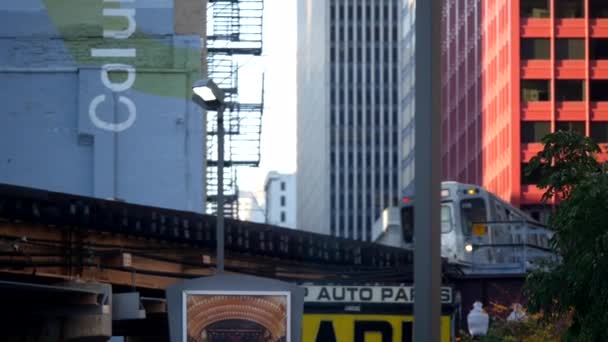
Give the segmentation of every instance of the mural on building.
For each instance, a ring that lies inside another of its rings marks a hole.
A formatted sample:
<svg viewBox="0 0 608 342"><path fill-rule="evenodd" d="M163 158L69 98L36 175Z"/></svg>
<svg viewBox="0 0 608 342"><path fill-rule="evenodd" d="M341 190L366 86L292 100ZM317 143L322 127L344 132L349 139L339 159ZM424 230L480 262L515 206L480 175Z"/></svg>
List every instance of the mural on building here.
<svg viewBox="0 0 608 342"><path fill-rule="evenodd" d="M0 12L0 95L4 107L0 116L0 183L6 183L182 210L203 212L203 132L204 122L200 109L190 102L191 86L201 75L201 38L204 25L204 7L201 1L177 0L122 1L85 0L27 0L7 3ZM179 17L179 6L197 7L201 12L197 19ZM196 24L182 25L188 20Z"/></svg>

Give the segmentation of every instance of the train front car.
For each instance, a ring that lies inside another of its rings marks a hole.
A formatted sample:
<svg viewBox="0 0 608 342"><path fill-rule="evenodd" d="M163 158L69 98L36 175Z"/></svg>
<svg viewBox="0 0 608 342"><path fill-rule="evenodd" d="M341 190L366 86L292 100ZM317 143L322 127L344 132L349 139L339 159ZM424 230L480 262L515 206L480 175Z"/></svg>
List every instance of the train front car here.
<svg viewBox="0 0 608 342"><path fill-rule="evenodd" d="M554 257L548 247L552 232L530 218L527 214L480 187L456 182L442 182L441 199L441 255L451 263L460 265L465 273L488 274L524 273L539 264L542 259ZM401 223L404 246L413 249L414 237L414 197L405 197L401 206Z"/></svg>
<svg viewBox="0 0 608 342"><path fill-rule="evenodd" d="M447 259L450 263L457 264L466 267L471 264L471 255L465 251L465 244L470 241L464 233L463 224L463 216L470 222L467 225L469 232L472 228L472 222L483 221L487 221L485 201L480 197L478 193L467 195L469 196L464 203L464 206L469 208L464 216L461 213L461 197L459 193L462 189L462 185L454 182L443 182L441 193L441 256ZM414 238L414 209L415 199L413 196L403 197L401 208L401 222L404 242L406 247L413 248Z"/></svg>
<svg viewBox="0 0 608 342"><path fill-rule="evenodd" d="M473 252L476 245L488 244L489 240L487 234L484 234L483 223L490 220L490 216L489 203L487 193L478 187L454 182L442 182L442 192L447 192L449 202L453 208L453 226L449 233L442 240L442 251L451 252L446 256L450 261L461 265L465 268L470 268L479 257Z"/></svg>

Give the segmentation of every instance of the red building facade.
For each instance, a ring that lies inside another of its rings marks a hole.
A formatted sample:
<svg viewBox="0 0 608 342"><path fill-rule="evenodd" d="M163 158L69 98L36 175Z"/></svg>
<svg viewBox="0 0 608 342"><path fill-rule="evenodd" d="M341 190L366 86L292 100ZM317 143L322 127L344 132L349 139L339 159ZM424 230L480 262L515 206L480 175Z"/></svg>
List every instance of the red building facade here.
<svg viewBox="0 0 608 342"><path fill-rule="evenodd" d="M524 166L542 147L540 140L545 134L559 130L576 130L591 137L605 149L608 142L608 0L446 0L443 15L444 30L443 61L443 165L444 179L479 184L510 202L538 213L542 191L535 186L535 179L522 174ZM607 159L607 154L601 154L600 159Z"/></svg>

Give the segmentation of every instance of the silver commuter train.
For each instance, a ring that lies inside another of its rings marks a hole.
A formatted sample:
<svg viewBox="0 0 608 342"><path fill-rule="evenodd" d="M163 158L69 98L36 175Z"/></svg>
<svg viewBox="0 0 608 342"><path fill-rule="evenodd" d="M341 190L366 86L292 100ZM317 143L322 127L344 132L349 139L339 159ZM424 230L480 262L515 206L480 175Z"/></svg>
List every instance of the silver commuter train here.
<svg viewBox="0 0 608 342"><path fill-rule="evenodd" d="M549 247L552 232L524 212L480 187L451 181L441 183L441 255L451 263L460 265L466 273L518 273L525 272L539 265L540 260L554 257ZM400 245L406 248L413 248L414 238L414 211L415 197L404 197L400 210L400 234L377 234L376 242L394 245ZM401 239L401 243L396 244L392 239Z"/></svg>

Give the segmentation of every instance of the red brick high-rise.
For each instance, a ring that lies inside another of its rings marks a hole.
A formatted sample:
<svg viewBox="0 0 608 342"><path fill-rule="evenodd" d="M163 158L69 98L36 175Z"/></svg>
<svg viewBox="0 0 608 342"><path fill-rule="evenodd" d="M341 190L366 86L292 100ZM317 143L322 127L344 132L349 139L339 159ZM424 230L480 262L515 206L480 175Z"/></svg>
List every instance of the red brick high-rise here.
<svg viewBox="0 0 608 342"><path fill-rule="evenodd" d="M443 178L481 185L514 204L530 210L535 216L541 212L540 201L542 193L534 184L534 180L521 174L525 165L542 147L540 140L545 134L562 129L576 130L591 137L605 149L608 142L608 0L446 0L443 16L444 29L443 64ZM605 153L600 158L607 159Z"/></svg>

